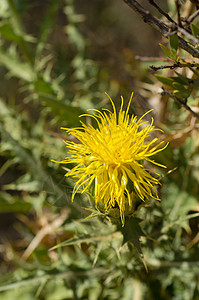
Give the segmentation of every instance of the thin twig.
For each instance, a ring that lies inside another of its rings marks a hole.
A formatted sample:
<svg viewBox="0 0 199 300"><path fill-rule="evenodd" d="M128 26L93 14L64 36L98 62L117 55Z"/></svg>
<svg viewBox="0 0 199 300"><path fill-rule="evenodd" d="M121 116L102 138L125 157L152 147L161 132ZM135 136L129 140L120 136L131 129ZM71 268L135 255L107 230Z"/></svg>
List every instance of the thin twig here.
<svg viewBox="0 0 199 300"><path fill-rule="evenodd" d="M173 25L173 23L170 27L170 25L167 26L171 29L167 36L168 37L169 37L175 34L180 33L188 39L192 41L195 45L198 44L199 40L192 35L191 30L183 28L177 25ZM179 36L178 37L179 39ZM194 48L194 45L193 46Z"/></svg>
<svg viewBox="0 0 199 300"><path fill-rule="evenodd" d="M170 15L166 13L152 0L148 0L151 5L153 6L163 15L171 22L177 25L177 23L169 16Z"/></svg>
<svg viewBox="0 0 199 300"><path fill-rule="evenodd" d="M199 40L196 38L186 30L185 29L178 26L177 27L177 31L179 32L187 38L196 44L198 44Z"/></svg>
<svg viewBox="0 0 199 300"><path fill-rule="evenodd" d="M155 71L163 69L167 69L182 68L186 67L190 68L195 67L199 68L199 63L191 62L192 63L186 62L175 62L177 63L173 63L172 65L167 65L157 66L157 67L153 65L149 66L149 67Z"/></svg>
<svg viewBox="0 0 199 300"><path fill-rule="evenodd" d="M136 57L135 55L135 60L144 61L142 62L148 61L146 62L151 61L157 61L170 62L171 60L171 59L163 57L155 57L141 56L137 55Z"/></svg>
<svg viewBox="0 0 199 300"><path fill-rule="evenodd" d="M165 36L167 39L169 32L168 25L158 19L152 15L149 11L145 9L135 0L123 0L128 6L134 10L137 14L143 18L143 20L157 31L161 33L161 35ZM192 48L183 38L179 37L179 46L183 49L189 53L194 57L195 57L199 58L199 52L194 49L194 45Z"/></svg>
<svg viewBox="0 0 199 300"><path fill-rule="evenodd" d="M186 98L184 99L183 100L177 97L172 93L168 91L168 90L163 87L162 88L163 90L162 95L168 95L178 103L191 113L194 117L199 118L199 114L193 111L187 104L187 100Z"/></svg>
<svg viewBox="0 0 199 300"><path fill-rule="evenodd" d="M170 58L160 57L141 56L137 55L136 57L135 55L135 60L137 60L145 62L156 61L169 62L173 61ZM187 64L194 64L195 67L195 61L194 61L191 59L186 58L188 59L183 59L183 62ZM199 64L196 66L197 68L199 65Z"/></svg>
<svg viewBox="0 0 199 300"><path fill-rule="evenodd" d="M178 63L175 63L171 65L165 65L157 66L157 67L153 65L148 66L153 70L156 71L164 69L171 69L171 70L176 68L179 67Z"/></svg>
<svg viewBox="0 0 199 300"><path fill-rule="evenodd" d="M181 18L183 22L187 23L185 24L190 24L192 21L193 23L193 21L199 14L199 10L197 10L190 16L188 17L190 18Z"/></svg>
<svg viewBox="0 0 199 300"><path fill-rule="evenodd" d="M58 217L53 220L53 222L48 224L39 231L30 243L24 252L22 256L22 258L26 260L32 253L40 243L42 240L46 235L54 233L56 229L60 227L68 216L68 213L65 209Z"/></svg>
<svg viewBox="0 0 199 300"><path fill-rule="evenodd" d="M166 24L163 22L154 17L150 12L143 7L135 0L123 0L128 6L134 10L137 14L143 18L144 22L150 25L155 29L160 32L164 36L168 34L169 31L168 28L167 24Z"/></svg>
<svg viewBox="0 0 199 300"><path fill-rule="evenodd" d="M176 6L178 21L178 25L179 27L183 27L181 21L180 10L181 6L180 5L179 0L176 0L175 2Z"/></svg>

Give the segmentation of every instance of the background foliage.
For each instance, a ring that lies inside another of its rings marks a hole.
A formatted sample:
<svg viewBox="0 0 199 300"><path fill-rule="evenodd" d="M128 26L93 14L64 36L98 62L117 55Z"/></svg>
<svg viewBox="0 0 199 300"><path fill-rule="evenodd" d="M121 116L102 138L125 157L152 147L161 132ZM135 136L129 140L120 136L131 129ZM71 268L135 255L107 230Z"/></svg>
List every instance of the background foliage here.
<svg viewBox="0 0 199 300"><path fill-rule="evenodd" d="M0 263L1 277L0 296L2 300L13 299L45 299L49 300L76 299L199 299L198 225L199 215L199 156L198 89L199 83L198 58L179 48L178 36L182 35L194 49L197 54L199 27L197 16L185 27L189 34L183 36L178 27L170 29L169 42L156 33L139 19L132 10L121 1L82 1L62 0L56 1L0 0L0 73L1 79L0 83L1 179L0 204ZM148 274L136 250L132 245L122 245L122 234L102 216L90 219L84 219L90 212L82 207L89 207L88 198L80 196L71 204L72 181L64 179L65 170L57 164L52 163L50 159L63 159L67 152L62 140L67 138L59 127L79 125L78 116L89 108L99 108L111 106L104 94L106 90L117 103L121 94L128 101L131 92L135 91L132 112L140 116L150 108L154 108L153 114L157 125L165 130L165 134L160 137L170 143L169 147L157 156L157 160L173 171L168 174L163 174L162 184L159 188L161 202L154 201L150 207L141 209L137 216L142 220L140 224L145 236L140 239L145 261L149 269ZM180 24L176 4L180 1L160 1L161 8ZM198 7L189 1L184 1L181 6L180 15L188 19ZM158 18L164 21L165 17L152 5L153 1L142 1ZM65 247L52 248L61 242L64 242Z"/></svg>

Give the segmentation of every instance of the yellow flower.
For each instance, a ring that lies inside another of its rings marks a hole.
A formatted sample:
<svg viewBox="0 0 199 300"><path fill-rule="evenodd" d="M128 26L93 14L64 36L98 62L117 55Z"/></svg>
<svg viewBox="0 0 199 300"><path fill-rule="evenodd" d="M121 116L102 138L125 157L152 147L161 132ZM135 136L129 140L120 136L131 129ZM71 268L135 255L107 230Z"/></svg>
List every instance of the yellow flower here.
<svg viewBox="0 0 199 300"><path fill-rule="evenodd" d="M79 142L65 141L66 145L69 150L68 155L61 163L74 163L77 165L69 171L65 176L73 178L77 180L74 186L72 200L79 189L81 193L90 191L92 189L96 207L103 207L104 212L108 212L114 208L118 208L123 226L126 213L131 210L134 201L139 198L144 201L151 197L159 199L154 185L159 184L159 179L152 176L150 171L144 168L143 161L145 160L162 167L166 167L150 159L151 156L164 149L167 145L161 148L162 142L157 143L158 138L146 141L152 131L156 130L153 125L153 118L151 123L142 120L148 112L139 119L135 116L129 117L128 113L132 98L132 94L127 109L123 111L123 99L118 115L114 104L110 97L109 97L113 107L113 112L103 108L103 112L93 109L94 115L85 115L90 116L97 122L97 129L91 125L87 125L81 122L82 127L71 129L64 128L68 134L75 136Z"/></svg>

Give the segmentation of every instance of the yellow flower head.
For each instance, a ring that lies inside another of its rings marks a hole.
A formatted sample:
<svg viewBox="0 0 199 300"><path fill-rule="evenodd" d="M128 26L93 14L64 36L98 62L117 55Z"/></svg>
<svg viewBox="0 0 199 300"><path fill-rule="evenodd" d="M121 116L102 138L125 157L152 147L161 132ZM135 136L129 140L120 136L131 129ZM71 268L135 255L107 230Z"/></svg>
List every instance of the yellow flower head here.
<svg viewBox="0 0 199 300"><path fill-rule="evenodd" d="M66 145L69 150L68 155L62 163L74 163L77 165L69 171L66 176L70 176L77 180L74 187L72 200L79 189L83 192L89 192L93 187L93 194L96 207L102 206L105 212L109 212L113 208L118 207L123 225L124 223L125 213L131 210L134 201L139 198L144 201L151 197L159 199L154 185L159 184L159 180L151 175L151 172L144 168L143 164L143 160L165 167L150 159L151 156L164 149L165 147L160 148L163 142L157 143L158 138L146 141L146 138L150 137L150 133L155 130L153 124L153 118L150 124L143 120L144 115L139 119L135 116L129 117L128 113L132 97L132 95L127 108L123 110L123 99L118 115L113 102L110 97L113 108L113 112L106 109L101 112L97 110L93 109L94 113L91 117L97 121L97 128L85 124L81 121L82 127L71 129L63 128L69 133L76 137L79 143L71 141L65 141Z"/></svg>

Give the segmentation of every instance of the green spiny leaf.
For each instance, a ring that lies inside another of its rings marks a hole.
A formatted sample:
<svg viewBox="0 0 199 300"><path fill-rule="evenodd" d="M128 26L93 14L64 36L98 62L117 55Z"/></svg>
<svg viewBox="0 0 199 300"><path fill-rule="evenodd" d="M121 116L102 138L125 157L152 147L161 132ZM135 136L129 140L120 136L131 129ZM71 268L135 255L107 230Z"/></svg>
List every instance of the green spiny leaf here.
<svg viewBox="0 0 199 300"><path fill-rule="evenodd" d="M85 112L80 108L78 107L74 107L69 104L67 104L64 102L59 100L55 97L52 95L47 94L43 93L39 93L39 97L50 109L51 107L52 112L56 114L60 119L66 122L67 122L67 124L75 125L79 124L79 120L78 117Z"/></svg>
<svg viewBox="0 0 199 300"><path fill-rule="evenodd" d="M4 66L9 70L12 75L24 80L28 82L31 82L33 79L33 71L28 63L21 62L17 56L15 57L9 54L10 53L5 53L1 48L0 50L0 64Z"/></svg>
<svg viewBox="0 0 199 300"><path fill-rule="evenodd" d="M140 237L145 235L142 230L139 224L140 219L131 216L131 217L126 218L125 222L124 227L121 227L121 231L123 235L123 244L128 243L126 242L131 242L135 247L139 253L140 254L142 255L142 251L140 243Z"/></svg>

